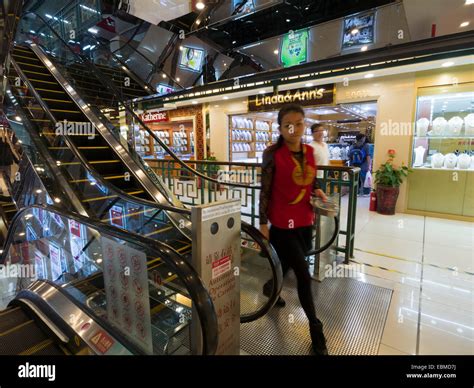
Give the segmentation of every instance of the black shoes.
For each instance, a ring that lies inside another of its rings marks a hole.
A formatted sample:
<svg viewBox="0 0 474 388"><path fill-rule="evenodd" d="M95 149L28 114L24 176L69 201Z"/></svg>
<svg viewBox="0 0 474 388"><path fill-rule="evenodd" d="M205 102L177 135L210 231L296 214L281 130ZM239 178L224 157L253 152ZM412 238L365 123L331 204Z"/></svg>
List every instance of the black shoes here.
<svg viewBox="0 0 474 388"><path fill-rule="evenodd" d="M316 355L328 355L328 351L326 345L326 341L325 337L323 333L323 324L318 320L314 323L310 323L310 334L312 341L312 346L313 350Z"/></svg>
<svg viewBox="0 0 474 388"><path fill-rule="evenodd" d="M271 295L273 284L272 280L268 281L263 287L263 295L267 297L270 297ZM282 307L284 307L286 304L285 300L280 296L279 296L275 304L275 306Z"/></svg>

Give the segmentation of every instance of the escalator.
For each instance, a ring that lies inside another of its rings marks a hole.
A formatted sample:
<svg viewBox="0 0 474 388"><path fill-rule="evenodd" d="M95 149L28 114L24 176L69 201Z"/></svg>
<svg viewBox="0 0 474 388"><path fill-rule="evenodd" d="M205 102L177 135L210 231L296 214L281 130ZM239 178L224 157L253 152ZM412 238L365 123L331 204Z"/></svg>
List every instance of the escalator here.
<svg viewBox="0 0 474 388"><path fill-rule="evenodd" d="M166 355L214 354L217 344L217 320L212 301L193 268L164 244L125 232L120 229L92 221L88 218L51 208L33 206L21 210L14 218L3 253L0 257L0 264L7 266L21 266L21 275L2 278L0 287L10 292L8 304L0 313L0 354L36 355L59 354L143 354ZM199 349L191 341L195 322L199 322L199 335L205 340ZM134 269L129 276L124 274L129 265Z"/></svg>
<svg viewBox="0 0 474 388"><path fill-rule="evenodd" d="M9 78L12 97L17 103L14 109L21 109L26 115L24 122L29 122L41 139L61 173L66 179L67 192L74 192L88 216L124 229L167 244L190 263L192 250L191 237L190 211L184 208L173 196L160 179L150 172L143 160L122 142L117 130L105 117L98 106L83 97L91 92L83 89L80 81L71 76L70 68L78 63L86 65L68 46L58 42L55 48L39 43L14 47ZM268 311L276 300L282 283L281 267L274 251L253 226L242 223L242 270L241 283L243 287L241 323L256 319ZM79 123L92 124L93 132L57 132L58 125L62 124L67 123ZM101 91L97 95L106 91L113 97L121 94L115 88L101 87L104 76L99 76L93 68L88 79L93 80ZM262 294L262 285L271 278L275 279L273 293L268 297ZM122 97L111 101L112 106L118 101L123 104Z"/></svg>
<svg viewBox="0 0 474 388"><path fill-rule="evenodd" d="M26 307L20 306L12 307L0 312L0 355L65 355L70 354L68 350L61 345L58 344L51 338L52 334L45 329L41 327L41 324L33 314L28 315L29 311Z"/></svg>

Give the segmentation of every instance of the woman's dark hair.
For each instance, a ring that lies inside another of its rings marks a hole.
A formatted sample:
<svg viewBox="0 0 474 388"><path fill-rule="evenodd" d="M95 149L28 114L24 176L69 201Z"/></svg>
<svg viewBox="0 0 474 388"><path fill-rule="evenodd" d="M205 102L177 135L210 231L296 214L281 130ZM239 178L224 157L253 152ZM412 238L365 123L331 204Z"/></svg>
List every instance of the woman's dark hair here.
<svg viewBox="0 0 474 388"><path fill-rule="evenodd" d="M303 115L304 118L305 114L305 113L303 109L300 105L296 104L287 104L282 107L279 112L278 115L277 121L279 126L281 126L284 116L285 116L290 113L299 113ZM279 147L283 145L284 138L281 134L280 135L277 142L277 147Z"/></svg>
<svg viewBox="0 0 474 388"><path fill-rule="evenodd" d="M362 133L360 133L356 135L356 141L359 141L365 137L366 137L366 135Z"/></svg>
<svg viewBox="0 0 474 388"><path fill-rule="evenodd" d="M313 134L318 129L321 127L323 127L323 124L319 123L316 123L312 125L311 128L311 133Z"/></svg>

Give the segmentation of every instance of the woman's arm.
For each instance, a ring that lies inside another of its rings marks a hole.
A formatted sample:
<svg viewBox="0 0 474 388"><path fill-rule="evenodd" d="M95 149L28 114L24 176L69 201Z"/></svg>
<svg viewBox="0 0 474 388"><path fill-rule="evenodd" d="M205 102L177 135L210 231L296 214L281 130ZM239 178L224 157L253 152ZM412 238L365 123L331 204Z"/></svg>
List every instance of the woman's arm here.
<svg viewBox="0 0 474 388"><path fill-rule="evenodd" d="M264 236L268 239L269 238L268 221L268 209L271 195L272 183L273 179L274 167L273 151L266 149L263 154L263 158L261 170L261 187L259 199L259 216L260 230Z"/></svg>

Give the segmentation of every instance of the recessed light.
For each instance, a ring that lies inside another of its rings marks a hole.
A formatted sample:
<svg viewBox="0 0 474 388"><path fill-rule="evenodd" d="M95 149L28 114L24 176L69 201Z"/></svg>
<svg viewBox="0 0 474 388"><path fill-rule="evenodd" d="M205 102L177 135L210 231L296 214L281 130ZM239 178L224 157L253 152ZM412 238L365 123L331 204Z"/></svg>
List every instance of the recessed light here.
<svg viewBox="0 0 474 388"><path fill-rule="evenodd" d="M315 84L311 83L306 83L305 86L307 87L311 87Z"/></svg>
<svg viewBox="0 0 474 388"><path fill-rule="evenodd" d="M372 73L368 73L370 74L367 74L363 77L366 78L373 78L374 76L374 74Z"/></svg>
<svg viewBox="0 0 474 388"><path fill-rule="evenodd" d="M444 63L443 62L442 67L450 67L454 65L454 62L450 61Z"/></svg>
<svg viewBox="0 0 474 388"><path fill-rule="evenodd" d="M200 25L201 22L200 19L197 19L195 23L197 24L195 25Z"/></svg>
<svg viewBox="0 0 474 388"><path fill-rule="evenodd" d="M238 42L234 40L233 42L232 40L232 44L236 44Z"/></svg>
<svg viewBox="0 0 474 388"><path fill-rule="evenodd" d="M196 4L196 8L199 10L203 10L205 7L204 3L202 1L198 1Z"/></svg>
<svg viewBox="0 0 474 388"><path fill-rule="evenodd" d="M55 203L59 203L62 201L58 198L55 198L54 201Z"/></svg>
<svg viewBox="0 0 474 388"><path fill-rule="evenodd" d="M474 0L466 0L465 5L470 5L474 4Z"/></svg>
<svg viewBox="0 0 474 388"><path fill-rule="evenodd" d="M195 101L191 101L193 102L191 103L195 105L198 104L198 101L194 100Z"/></svg>
<svg viewBox="0 0 474 388"><path fill-rule="evenodd" d="M16 121L21 122L22 120L20 116L16 116L15 119Z"/></svg>
<svg viewBox="0 0 474 388"><path fill-rule="evenodd" d="M361 47L361 51L363 51L363 52L368 50L368 46L364 45L366 46Z"/></svg>
<svg viewBox="0 0 474 388"><path fill-rule="evenodd" d="M466 27L471 23L467 21L460 24L460 26L461 28Z"/></svg>
<svg viewBox="0 0 474 388"><path fill-rule="evenodd" d="M275 55L278 55L279 54L279 50L277 49L275 49L274 52Z"/></svg>
<svg viewBox="0 0 474 388"><path fill-rule="evenodd" d="M292 21L290 19L286 19L286 22L290 23L288 22Z"/></svg>
<svg viewBox="0 0 474 388"><path fill-rule="evenodd" d="M215 108L219 108L221 106L218 105L214 105Z"/></svg>
<svg viewBox="0 0 474 388"><path fill-rule="evenodd" d="M261 90L260 89L259 94L265 94L266 93L265 90Z"/></svg>
<svg viewBox="0 0 474 388"><path fill-rule="evenodd" d="M228 96L224 96L223 98L224 100L228 100L230 98Z"/></svg>
<svg viewBox="0 0 474 388"><path fill-rule="evenodd" d="M181 51L184 49L182 45L180 45L179 48L180 52Z"/></svg>
<svg viewBox="0 0 474 388"><path fill-rule="evenodd" d="M178 76L176 79L177 82L180 82L180 78Z"/></svg>
<svg viewBox="0 0 474 388"><path fill-rule="evenodd" d="M162 76L163 80L164 79L167 77L166 74L163 73Z"/></svg>

